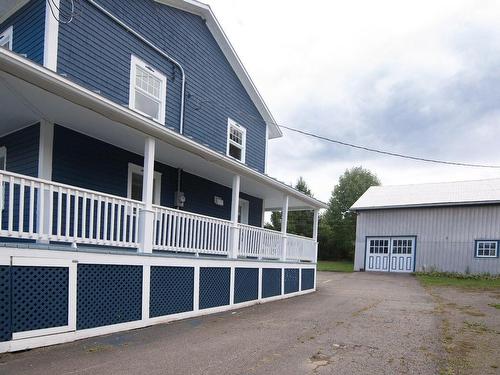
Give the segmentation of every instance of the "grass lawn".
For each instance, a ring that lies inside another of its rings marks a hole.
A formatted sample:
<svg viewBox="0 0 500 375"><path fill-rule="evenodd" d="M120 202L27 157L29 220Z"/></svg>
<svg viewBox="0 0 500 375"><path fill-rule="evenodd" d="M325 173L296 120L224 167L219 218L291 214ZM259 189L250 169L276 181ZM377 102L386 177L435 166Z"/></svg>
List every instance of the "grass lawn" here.
<svg viewBox="0 0 500 375"><path fill-rule="evenodd" d="M317 268L318 271L345 272L353 272L353 263L349 261L318 261Z"/></svg>
<svg viewBox="0 0 500 375"><path fill-rule="evenodd" d="M466 288L493 289L500 288L500 278L482 277L455 277L451 275L429 274L416 274L417 277L421 283L425 286L450 286Z"/></svg>

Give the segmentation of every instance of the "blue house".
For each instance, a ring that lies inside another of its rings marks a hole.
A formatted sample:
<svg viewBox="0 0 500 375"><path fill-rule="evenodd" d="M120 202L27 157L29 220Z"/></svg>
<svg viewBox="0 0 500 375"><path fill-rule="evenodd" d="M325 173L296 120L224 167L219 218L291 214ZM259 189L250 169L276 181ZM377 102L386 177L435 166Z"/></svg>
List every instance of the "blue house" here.
<svg viewBox="0 0 500 375"><path fill-rule="evenodd" d="M269 141L283 135L208 5L193 0L8 0L0 3L0 352L22 350L236 308L315 291L318 211L325 204L303 194L265 174ZM288 210L314 210L313 238L306 238L286 233ZM282 211L282 232L263 229L265 211Z"/></svg>

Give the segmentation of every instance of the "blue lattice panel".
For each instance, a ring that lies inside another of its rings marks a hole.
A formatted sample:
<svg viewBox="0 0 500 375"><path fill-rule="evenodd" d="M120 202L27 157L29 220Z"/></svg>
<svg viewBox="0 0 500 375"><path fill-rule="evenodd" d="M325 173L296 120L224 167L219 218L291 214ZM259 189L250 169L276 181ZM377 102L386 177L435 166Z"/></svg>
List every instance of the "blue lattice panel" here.
<svg viewBox="0 0 500 375"><path fill-rule="evenodd" d="M264 268L262 272L262 297L265 298L274 296L281 295L282 291L281 288L282 270L278 268L279 269L269 268Z"/></svg>
<svg viewBox="0 0 500 375"><path fill-rule="evenodd" d="M66 267L56 267L16 266L11 268L12 308L12 332L20 332L64 326L68 325L68 303L69 281L69 269Z"/></svg>
<svg viewBox="0 0 500 375"><path fill-rule="evenodd" d="M11 295L10 272L10 266L0 266L0 341L6 341L10 340L12 336L11 325Z"/></svg>
<svg viewBox="0 0 500 375"><path fill-rule="evenodd" d="M169 267L151 266L151 273L150 296L150 317L155 317L184 312L193 310L194 274L194 267Z"/></svg>
<svg viewBox="0 0 500 375"><path fill-rule="evenodd" d="M285 269L285 279L284 286L285 290L284 293L287 294L300 291L299 290L299 269Z"/></svg>
<svg viewBox="0 0 500 375"><path fill-rule="evenodd" d="M142 318L142 284L143 270L142 266L118 265L79 264L78 269L77 294L77 329L83 329L115 324L138 320Z"/></svg>
<svg viewBox="0 0 500 375"><path fill-rule="evenodd" d="M301 289L304 290L314 289L315 281L315 270L313 269L302 269L301 274Z"/></svg>
<svg viewBox="0 0 500 375"><path fill-rule="evenodd" d="M199 309L203 309L220 306L229 305L230 295L230 268L202 267L200 270Z"/></svg>
<svg viewBox="0 0 500 375"><path fill-rule="evenodd" d="M259 272L258 268L235 268L234 302L239 303L258 299L258 282Z"/></svg>

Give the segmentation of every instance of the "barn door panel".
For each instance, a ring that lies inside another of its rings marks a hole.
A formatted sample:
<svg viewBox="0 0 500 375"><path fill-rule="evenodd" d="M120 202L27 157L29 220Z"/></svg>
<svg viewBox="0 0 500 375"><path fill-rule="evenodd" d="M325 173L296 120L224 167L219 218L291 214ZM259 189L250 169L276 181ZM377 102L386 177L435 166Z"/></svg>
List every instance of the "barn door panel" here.
<svg viewBox="0 0 500 375"><path fill-rule="evenodd" d="M378 271L383 272L389 270L389 258L390 238L367 238L366 259L366 265L365 267L366 271Z"/></svg>

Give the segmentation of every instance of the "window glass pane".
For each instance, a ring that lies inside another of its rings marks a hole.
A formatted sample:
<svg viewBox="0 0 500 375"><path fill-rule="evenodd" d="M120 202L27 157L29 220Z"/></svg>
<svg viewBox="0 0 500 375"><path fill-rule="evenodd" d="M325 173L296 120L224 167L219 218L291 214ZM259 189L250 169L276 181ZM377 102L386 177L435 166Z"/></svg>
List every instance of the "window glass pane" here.
<svg viewBox="0 0 500 375"><path fill-rule="evenodd" d="M148 115L157 120L159 120L160 107L160 103L144 94L140 90L136 90L135 101L134 105L136 109Z"/></svg>
<svg viewBox="0 0 500 375"><path fill-rule="evenodd" d="M160 94L161 80L146 70L141 67L137 66L136 69L136 86L140 88L155 98L160 100Z"/></svg>
<svg viewBox="0 0 500 375"><path fill-rule="evenodd" d="M6 160L5 155L0 155L0 170L6 170Z"/></svg>
<svg viewBox="0 0 500 375"><path fill-rule="evenodd" d="M131 190L131 199L135 200L142 201L142 196L143 178L142 174L134 173L132 173Z"/></svg>
<svg viewBox="0 0 500 375"><path fill-rule="evenodd" d="M241 160L242 152L242 150L236 146L232 144L230 144L229 147L229 155L239 160Z"/></svg>
<svg viewBox="0 0 500 375"><path fill-rule="evenodd" d="M239 145L243 145L243 134L241 131L234 127L231 127L230 130L230 139L235 142L239 144Z"/></svg>

